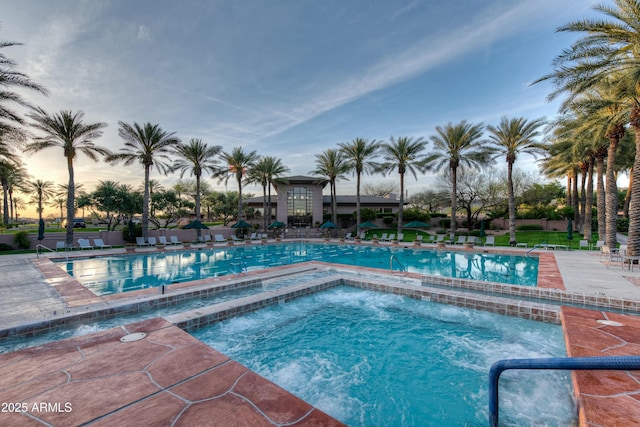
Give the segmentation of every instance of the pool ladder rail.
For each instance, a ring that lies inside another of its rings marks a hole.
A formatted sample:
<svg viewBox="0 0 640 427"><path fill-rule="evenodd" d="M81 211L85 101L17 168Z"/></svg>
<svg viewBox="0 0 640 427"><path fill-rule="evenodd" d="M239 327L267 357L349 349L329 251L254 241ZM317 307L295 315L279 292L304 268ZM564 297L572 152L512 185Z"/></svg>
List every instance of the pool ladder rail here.
<svg viewBox="0 0 640 427"><path fill-rule="evenodd" d="M500 360L494 363L490 369L489 374L489 419L491 427L498 427L498 422L499 396L498 389L500 376L503 371L511 369L526 369L530 370L535 369L560 370L640 370L640 356L608 356L606 357L579 357L527 359L514 359Z"/></svg>
<svg viewBox="0 0 640 427"><path fill-rule="evenodd" d="M402 263L396 256L397 255L393 254L390 257L389 264L390 262L390 271L393 271L393 261L395 260L398 265L399 266L398 271L405 272L406 270L406 268Z"/></svg>
<svg viewBox="0 0 640 427"><path fill-rule="evenodd" d="M549 243L547 241L543 241L533 246L533 248L532 248L525 253L525 257L527 257L530 253L536 249L538 249L542 247L545 247L543 246Z"/></svg>
<svg viewBox="0 0 640 427"><path fill-rule="evenodd" d="M46 246L41 244L37 244L36 247L36 257L39 258L40 253L42 249L44 249L48 251L53 253L57 253L58 252ZM65 259L68 261L69 259L67 255L64 255Z"/></svg>

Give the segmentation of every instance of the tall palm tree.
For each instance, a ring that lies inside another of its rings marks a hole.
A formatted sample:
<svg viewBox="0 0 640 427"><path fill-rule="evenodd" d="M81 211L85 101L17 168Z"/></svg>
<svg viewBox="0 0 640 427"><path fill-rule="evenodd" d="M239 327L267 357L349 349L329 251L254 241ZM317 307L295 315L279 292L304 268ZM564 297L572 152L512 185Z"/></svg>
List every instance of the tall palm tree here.
<svg viewBox="0 0 640 427"><path fill-rule="evenodd" d="M405 173L410 172L417 180L417 172L421 173L425 171L427 165L425 151L427 143L422 137L415 139L408 137L399 137L396 139L391 135L389 143L382 143L380 147L380 152L384 162L378 168L385 174L390 174L397 169L400 179L400 193L398 217L397 232L398 237L402 233L403 221L404 198L405 196L404 183Z"/></svg>
<svg viewBox="0 0 640 427"><path fill-rule="evenodd" d="M338 143L340 149L347 160L348 165L350 169L356 176L356 219L357 235L359 235L359 226L361 222L361 177L363 173L372 173L380 168L380 164L374 161L378 154L381 143L375 140L369 141L362 138L357 138L348 143Z"/></svg>
<svg viewBox="0 0 640 427"><path fill-rule="evenodd" d="M261 157L249 172L246 179L247 183L252 183L261 185L263 189L263 228L266 232L268 224L271 219L271 187L273 183L283 183L286 181L281 178L281 175L288 172L289 168L283 165L280 159L270 156Z"/></svg>
<svg viewBox="0 0 640 427"><path fill-rule="evenodd" d="M228 169L221 170L218 174L219 177L226 177L223 179L227 182L230 177L235 177L238 187L238 213L237 220L240 221L243 215L242 204L242 184L243 178L250 168L251 169L259 159L260 156L255 151L247 152L246 153L242 147L234 147L231 152L222 152L221 157L223 161L227 163Z"/></svg>
<svg viewBox="0 0 640 427"><path fill-rule="evenodd" d="M345 177L349 169L345 156L337 149L328 149L320 154L315 155L315 161L316 169L310 172L313 175L315 175L322 178L319 182L328 182L330 186L331 208L331 220L336 225L337 221L336 182Z"/></svg>
<svg viewBox="0 0 640 427"><path fill-rule="evenodd" d="M512 118L502 117L499 124L496 126L488 125L487 129L489 133L488 142L496 148L497 155L501 155L506 157L507 167L507 178L509 221L510 243L516 245L516 221L515 198L513 182L513 166L519 154L529 154L535 156L544 152L544 146L536 139L540 134L539 129L544 123L543 119L528 120L524 118Z"/></svg>
<svg viewBox="0 0 640 427"><path fill-rule="evenodd" d="M446 170L451 179L451 216L450 239L455 239L457 202L457 172L459 168L470 167L478 168L486 163L494 151L488 147L483 146L483 124L473 124L464 120L455 125L450 123L443 127L437 125L436 130L437 134L430 137L434 149L428 160L433 170ZM466 226L471 227L471 223Z"/></svg>
<svg viewBox="0 0 640 427"><path fill-rule="evenodd" d="M172 171L180 171L180 178L184 177L184 173L188 171L190 175L195 176L196 183L195 206L196 220L201 221L200 205L201 201L201 178L203 173L208 172L215 176L220 170L218 156L222 149L222 146L209 146L200 139L192 138L188 144L179 143L174 153L180 157L173 163ZM199 237L201 231L198 227L197 233Z"/></svg>
<svg viewBox="0 0 640 427"><path fill-rule="evenodd" d="M17 166L15 162L0 158L0 184L2 188L3 194L3 224L5 227L9 225L10 219L9 209L10 205L9 198L9 181L10 177Z"/></svg>
<svg viewBox="0 0 640 427"><path fill-rule="evenodd" d="M169 155L180 140L171 133L166 132L157 124L146 123L142 125L136 123L130 124L119 121L119 135L125 142L125 146L120 151L107 157L107 161L115 164L123 160L125 167L137 161L144 166L144 186L142 222L142 236L146 241L148 237L150 191L150 170L154 165L161 173L166 175L171 169Z"/></svg>
<svg viewBox="0 0 640 427"><path fill-rule="evenodd" d="M2 53L0 53L0 83L3 89L0 92L0 132L17 132L22 133L20 126L24 124L22 117L11 108L11 105L17 105L29 108L33 108L26 100L17 93L9 89L14 87L18 89L29 89L47 95L46 89L34 82L26 75L15 70L15 62ZM8 41L0 41L0 49L22 45L19 43Z"/></svg>
<svg viewBox="0 0 640 427"><path fill-rule="evenodd" d="M28 194L32 194L34 199L37 204L38 218L42 220L43 207L43 203L55 195L54 187L54 183L51 181L46 181L39 179L35 179L37 180L30 181L26 183L26 189Z"/></svg>
<svg viewBox="0 0 640 427"><path fill-rule="evenodd" d="M102 130L107 124L100 122L84 124L83 120L84 114L81 110L75 113L63 109L58 113L50 115L41 108L36 108L34 112L26 115L33 120L32 126L44 135L34 138L34 142L27 145L25 151L34 153L52 147L61 148L66 159L69 178L66 206L67 211L66 238L66 245L70 247L73 243L73 223L75 195L74 162L78 153L82 153L95 162L99 161L99 156L111 154L108 149L96 145L93 141L102 135Z"/></svg>
<svg viewBox="0 0 640 427"><path fill-rule="evenodd" d="M568 95L568 102L586 92L605 83L616 87L618 91L618 100L625 108L628 122L635 131L636 153L633 169L633 182L640 182L640 76L637 71L640 60L640 5L637 0L614 0L614 5L600 5L593 8L606 18L585 19L571 22L559 28L559 31L578 33L583 35L556 58L554 71L536 81L551 80L557 88L549 97L553 98L562 93ZM629 214L628 252L632 255L640 255L640 186L635 185L632 190ZM616 126L613 122L610 131L610 154L615 139L619 140L622 136L624 128ZM616 209L607 202L607 239L609 242L610 210ZM613 197L610 193L610 183L607 179L607 197Z"/></svg>

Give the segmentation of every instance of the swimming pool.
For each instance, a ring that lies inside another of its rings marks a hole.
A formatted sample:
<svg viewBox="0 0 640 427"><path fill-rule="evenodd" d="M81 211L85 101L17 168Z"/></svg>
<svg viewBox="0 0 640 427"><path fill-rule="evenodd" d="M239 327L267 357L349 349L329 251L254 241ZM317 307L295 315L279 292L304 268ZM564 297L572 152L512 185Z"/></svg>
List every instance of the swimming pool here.
<svg viewBox="0 0 640 427"><path fill-rule="evenodd" d="M496 253L461 252L384 246L320 244L298 242L272 245L235 246L185 251L171 251L159 253L85 258L57 262L65 271L99 296L188 281L309 261L319 261L389 270L390 267L416 273L529 286L537 286L538 258Z"/></svg>
<svg viewBox="0 0 640 427"><path fill-rule="evenodd" d="M496 360L508 358L565 357L562 329L558 326L417 300L399 296L345 287L340 287L212 325L191 333L196 337L324 411L351 426L385 425L396 426L487 425L487 379L489 368ZM565 372L510 371L501 381L501 425L572 425L575 421L569 374Z"/></svg>

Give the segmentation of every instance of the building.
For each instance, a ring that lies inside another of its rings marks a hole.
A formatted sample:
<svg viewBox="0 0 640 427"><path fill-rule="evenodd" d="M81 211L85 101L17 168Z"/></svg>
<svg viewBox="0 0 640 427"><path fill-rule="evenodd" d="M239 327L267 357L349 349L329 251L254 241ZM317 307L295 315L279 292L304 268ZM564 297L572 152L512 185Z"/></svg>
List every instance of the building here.
<svg viewBox="0 0 640 427"><path fill-rule="evenodd" d="M302 228L315 227L323 222L323 215L331 213L331 196L321 194L327 183L315 177L301 176L286 177L287 183L276 186L277 195L271 196L272 212L275 220L283 222L289 227L297 227ZM371 196L361 196L361 208L367 208L391 214L398 212L399 208L399 202L393 194L391 198L386 198ZM348 195L342 196L338 195L336 198L338 214L352 214L356 209L356 195ZM263 196L247 199L248 206L263 214Z"/></svg>

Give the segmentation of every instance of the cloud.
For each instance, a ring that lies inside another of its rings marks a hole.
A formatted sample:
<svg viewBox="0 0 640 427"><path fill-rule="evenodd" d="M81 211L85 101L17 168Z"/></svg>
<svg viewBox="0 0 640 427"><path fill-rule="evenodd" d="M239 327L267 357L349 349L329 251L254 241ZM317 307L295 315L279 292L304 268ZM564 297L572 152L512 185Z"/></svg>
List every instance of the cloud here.
<svg viewBox="0 0 640 427"><path fill-rule="evenodd" d="M151 41L152 39L151 31L147 26L143 25L139 25L137 34L136 39L141 40L147 41Z"/></svg>

